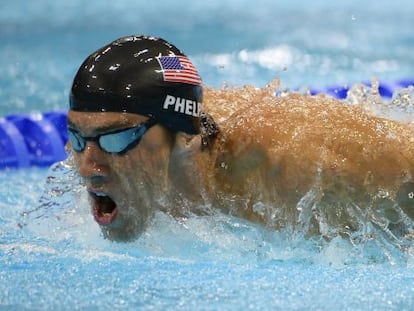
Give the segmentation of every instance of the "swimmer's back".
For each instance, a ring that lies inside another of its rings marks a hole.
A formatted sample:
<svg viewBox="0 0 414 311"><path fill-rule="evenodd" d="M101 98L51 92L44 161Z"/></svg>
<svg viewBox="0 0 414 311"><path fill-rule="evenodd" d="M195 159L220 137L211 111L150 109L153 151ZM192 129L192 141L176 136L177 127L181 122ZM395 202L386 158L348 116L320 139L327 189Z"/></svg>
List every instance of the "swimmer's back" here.
<svg viewBox="0 0 414 311"><path fill-rule="evenodd" d="M219 179L224 181L229 190L241 193L256 186L267 188L271 192L277 189L278 196L289 195L298 198L311 188L317 185L329 192L341 192L344 196L371 193L381 188L396 188L414 173L414 141L411 137L413 132L409 125L373 117L364 112L361 107L347 105L327 96L310 97L297 94L292 94L282 98L266 97L253 99L249 106L244 101L241 109L235 111L220 124L223 133L218 143L218 153L216 166L219 172ZM262 179L263 183L255 182Z"/></svg>

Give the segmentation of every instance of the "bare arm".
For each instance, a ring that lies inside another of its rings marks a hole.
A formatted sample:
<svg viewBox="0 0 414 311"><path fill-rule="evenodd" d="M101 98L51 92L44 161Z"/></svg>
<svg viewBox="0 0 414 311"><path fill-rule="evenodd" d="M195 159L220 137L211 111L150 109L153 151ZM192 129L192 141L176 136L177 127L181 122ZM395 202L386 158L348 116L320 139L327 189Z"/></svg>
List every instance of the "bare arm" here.
<svg viewBox="0 0 414 311"><path fill-rule="evenodd" d="M357 107L352 107L328 98L316 98L297 95L292 95L287 97L266 102L254 103L248 108L235 113L222 125L224 136L220 139L215 165L217 190L235 196L241 203L262 201L295 206L311 188L318 187L321 191L320 201L364 202L380 191L388 191L394 198L400 186L414 175L414 143L411 126L370 116Z"/></svg>

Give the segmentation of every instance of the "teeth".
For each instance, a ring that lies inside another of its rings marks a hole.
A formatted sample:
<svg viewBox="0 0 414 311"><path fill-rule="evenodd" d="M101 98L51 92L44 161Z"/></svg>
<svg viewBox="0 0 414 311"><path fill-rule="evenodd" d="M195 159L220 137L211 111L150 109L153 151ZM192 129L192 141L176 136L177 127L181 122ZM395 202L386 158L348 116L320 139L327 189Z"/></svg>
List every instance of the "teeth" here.
<svg viewBox="0 0 414 311"><path fill-rule="evenodd" d="M106 195L106 194L101 192L96 192L98 193L93 193L97 196L103 197L108 195Z"/></svg>

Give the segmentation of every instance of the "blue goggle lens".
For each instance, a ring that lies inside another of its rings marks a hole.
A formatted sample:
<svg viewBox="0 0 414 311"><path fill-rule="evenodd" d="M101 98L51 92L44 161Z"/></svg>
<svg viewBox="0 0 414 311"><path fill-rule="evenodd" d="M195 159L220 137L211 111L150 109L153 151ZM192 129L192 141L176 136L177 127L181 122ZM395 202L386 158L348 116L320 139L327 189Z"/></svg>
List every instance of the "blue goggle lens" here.
<svg viewBox="0 0 414 311"><path fill-rule="evenodd" d="M92 137L85 137L75 130L70 128L68 129L69 135L69 139L71 143L73 149L77 152L81 152L85 149L87 141L93 141L97 143L100 148L104 151L109 153L113 153L122 154L136 146L140 141L142 137L146 132L150 128L156 123L155 120L150 119L150 120L146 122L135 127L119 130L102 134Z"/></svg>

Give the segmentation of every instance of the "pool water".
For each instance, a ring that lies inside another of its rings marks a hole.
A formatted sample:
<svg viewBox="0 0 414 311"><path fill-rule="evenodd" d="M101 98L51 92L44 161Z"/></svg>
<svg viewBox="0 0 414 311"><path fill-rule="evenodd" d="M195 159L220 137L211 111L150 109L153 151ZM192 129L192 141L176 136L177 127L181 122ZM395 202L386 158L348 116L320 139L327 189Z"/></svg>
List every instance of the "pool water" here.
<svg viewBox="0 0 414 311"><path fill-rule="evenodd" d="M346 240L337 239L326 244L301 238L294 240L283 232L271 232L250 223L224 215L192 218L182 222L174 220L165 215L157 214L152 225L138 241L126 244L112 243L104 240L88 212L85 198L76 176L66 165L55 165L51 170L36 169L0 174L0 184L6 191L0 204L2 228L0 239L0 249L2 268L0 272L1 306L7 309L80 310L136 309L149 310L177 309L182 310L353 310L381 309L388 310L408 310L414 301L414 270L411 256L380 246L373 240L371 245L352 246Z"/></svg>
<svg viewBox="0 0 414 311"><path fill-rule="evenodd" d="M414 250L411 245L393 241L373 231L372 237L358 243L339 237L327 242L319 238L309 239L288 230L275 232L240 219L219 213L208 216L177 220L158 212L150 227L138 241L125 244L104 240L89 211L83 190L69 160L50 167L0 171L0 309L21 310L349 310L410 310L414 304ZM414 76L414 42L412 34L414 6L411 1L363 3L355 0L332 4L319 0L311 2L297 0L281 3L277 1L209 1L193 3L181 0L172 3L123 0L112 3L76 0L64 3L40 0L29 6L26 1L5 0L0 11L0 115L66 109L68 90L77 67L90 52L120 36L137 33L147 33L164 37L178 45L194 60L206 84L217 88L224 84L263 86L277 76L283 85L292 89L306 86L323 89L332 85L349 85L374 78L390 84ZM397 117L411 116L407 110Z"/></svg>

